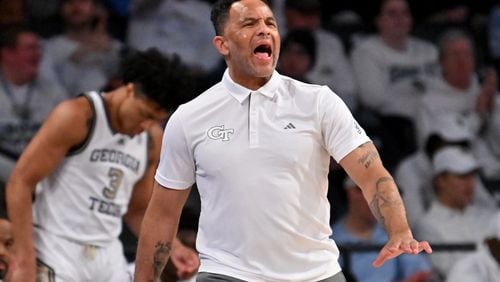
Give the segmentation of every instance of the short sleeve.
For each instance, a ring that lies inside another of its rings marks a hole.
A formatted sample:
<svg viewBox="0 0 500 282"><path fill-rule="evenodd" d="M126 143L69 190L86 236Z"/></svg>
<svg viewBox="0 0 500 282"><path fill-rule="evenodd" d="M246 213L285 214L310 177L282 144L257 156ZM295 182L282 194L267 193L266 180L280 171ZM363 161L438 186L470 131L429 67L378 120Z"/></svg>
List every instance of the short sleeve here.
<svg viewBox="0 0 500 282"><path fill-rule="evenodd" d="M339 96L334 93L328 88L324 87L318 104L323 137L326 148L331 156L338 162L356 148L365 143L370 141L364 130L355 119L349 109Z"/></svg>
<svg viewBox="0 0 500 282"><path fill-rule="evenodd" d="M186 189L192 186L195 181L195 167L193 153L188 143L185 132L183 128L181 116L181 107L175 112L174 112L167 123L163 136L160 160L155 176L155 180L161 185L168 188L177 189Z"/></svg>

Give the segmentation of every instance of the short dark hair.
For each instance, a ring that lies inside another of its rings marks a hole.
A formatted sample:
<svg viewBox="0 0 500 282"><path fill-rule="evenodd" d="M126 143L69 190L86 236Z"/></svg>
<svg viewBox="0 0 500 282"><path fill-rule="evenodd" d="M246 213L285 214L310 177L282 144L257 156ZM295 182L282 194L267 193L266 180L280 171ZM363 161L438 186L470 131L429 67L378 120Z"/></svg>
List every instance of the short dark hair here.
<svg viewBox="0 0 500 282"><path fill-rule="evenodd" d="M173 111L181 104L186 102L193 97L194 87L193 77L187 67L183 64L178 56L174 54L167 56L162 54L155 48L151 48L144 51L132 51L121 61L120 72L121 78L124 84L128 83L132 83L139 89L141 93L167 111Z"/></svg>
<svg viewBox="0 0 500 282"><path fill-rule="evenodd" d="M35 32L30 28L26 25L22 23L14 23L10 24L7 24L0 26L0 49L7 48L14 48L17 46L18 40L19 35L23 33L31 33L35 34Z"/></svg>
<svg viewBox="0 0 500 282"><path fill-rule="evenodd" d="M223 32L224 26L228 18L230 9L233 3L241 1L239 0L219 0L212 6L211 15L211 20L215 30L216 35L221 35ZM271 7L270 3L266 0L259 0L269 6L271 9Z"/></svg>

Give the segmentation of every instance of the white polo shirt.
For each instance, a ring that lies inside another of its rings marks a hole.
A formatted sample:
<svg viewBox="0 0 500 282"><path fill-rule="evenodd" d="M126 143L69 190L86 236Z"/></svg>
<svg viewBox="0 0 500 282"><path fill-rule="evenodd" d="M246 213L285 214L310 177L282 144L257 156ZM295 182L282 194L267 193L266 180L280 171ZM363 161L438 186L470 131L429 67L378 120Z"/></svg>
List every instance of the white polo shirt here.
<svg viewBox="0 0 500 282"><path fill-rule="evenodd" d="M171 117L165 129L160 163L154 178L163 186L175 189L184 189L196 182L201 196L202 206L197 243L201 261L200 271L218 273L249 281L316 281L330 277L341 270L337 260L339 252L334 242L329 238L331 231L329 224L330 207L327 197L330 154L338 161L360 145L370 140L355 120L342 100L327 87L302 83L275 72L268 83L255 92L234 83L226 70L221 82L217 84L190 102L181 106Z"/></svg>

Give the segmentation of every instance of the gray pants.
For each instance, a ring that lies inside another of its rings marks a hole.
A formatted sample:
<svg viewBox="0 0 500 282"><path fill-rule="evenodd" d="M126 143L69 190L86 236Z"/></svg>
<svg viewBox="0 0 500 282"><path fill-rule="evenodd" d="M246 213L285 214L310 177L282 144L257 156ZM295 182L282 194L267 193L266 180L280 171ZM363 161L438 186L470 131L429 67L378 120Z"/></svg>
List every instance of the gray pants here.
<svg viewBox="0 0 500 282"><path fill-rule="evenodd" d="M203 272L201 272L197 274L196 282L244 282L246 281L242 280L227 276L219 274ZM342 272L339 272L333 276L323 280L317 282L346 282L346 280Z"/></svg>

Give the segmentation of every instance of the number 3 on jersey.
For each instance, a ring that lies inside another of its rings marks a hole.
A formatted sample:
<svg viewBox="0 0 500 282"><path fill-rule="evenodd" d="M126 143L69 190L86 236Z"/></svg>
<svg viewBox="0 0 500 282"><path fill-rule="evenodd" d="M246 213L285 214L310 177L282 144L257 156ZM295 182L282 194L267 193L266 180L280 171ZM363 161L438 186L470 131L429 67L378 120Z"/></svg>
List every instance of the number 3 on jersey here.
<svg viewBox="0 0 500 282"><path fill-rule="evenodd" d="M111 200L115 198L116 196L124 175L123 171L117 168L111 167L108 172L109 182L109 187L104 187L103 190L103 196Z"/></svg>

